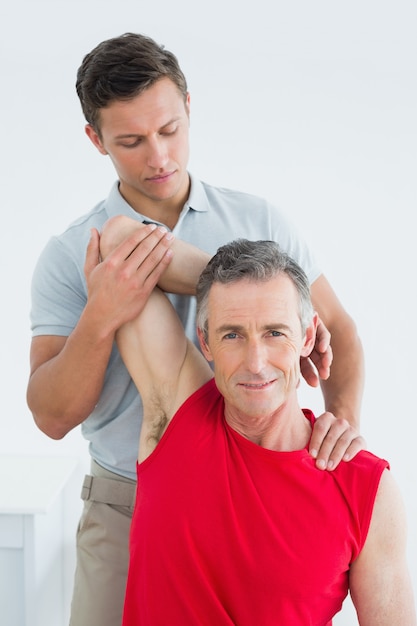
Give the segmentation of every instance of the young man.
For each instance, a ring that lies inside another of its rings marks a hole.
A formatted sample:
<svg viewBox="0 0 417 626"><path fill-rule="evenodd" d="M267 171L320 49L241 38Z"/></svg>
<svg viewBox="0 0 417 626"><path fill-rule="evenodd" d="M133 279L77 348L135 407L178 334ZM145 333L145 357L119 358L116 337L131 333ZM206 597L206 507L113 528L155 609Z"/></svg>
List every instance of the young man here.
<svg viewBox="0 0 417 626"><path fill-rule="evenodd" d="M319 472L307 450L314 421L312 412L300 408L297 398L301 357L309 354L314 343L317 321L310 299L308 279L300 267L273 242L240 240L222 246L203 271L197 286L197 324L201 349L207 360L188 339L168 298L157 287L140 315L117 331L118 347L142 398L144 409L138 456L138 489L131 533L131 554L123 626L205 625L228 626L330 624L350 589L361 626L412 626L416 624L413 596L406 561L406 534L402 502L386 461L361 451L351 463L338 466L334 472ZM177 279L184 276L177 249L160 285L177 290ZM118 225L115 221L106 229L101 241L106 254L113 246ZM201 263L198 255L195 263L187 263L195 269ZM207 361L214 364L214 375Z"/></svg>
<svg viewBox="0 0 417 626"><path fill-rule="evenodd" d="M100 263L98 232L109 217L120 215L163 225L211 256L220 245L237 237L276 240L305 269L310 281L314 306L321 319L317 342L309 358L302 359L302 373L310 384L318 383L310 362L318 367L327 412L319 418L310 443L320 468L334 468L346 452L349 459L364 445L351 426L358 427L363 381L363 354L355 326L303 242L277 209L260 198L207 185L188 174L190 96L183 74L174 55L143 35L128 34L103 42L86 55L78 71L77 90L87 122L86 133L101 154L111 157L118 178L107 199L72 224L63 234L48 241L33 275L31 369L27 398L36 423L49 437L60 439L79 424L88 443L92 461L91 476L86 477L82 494L85 504L77 541L77 567L72 608L72 626L112 626L120 621L128 560L127 544L135 489L136 440L139 436L142 410L141 400L114 344L116 330L139 314L162 271L151 254L146 271L140 264L134 272L126 273L126 259L115 256L110 263ZM195 300L182 294L171 298L190 338L195 341Z"/></svg>

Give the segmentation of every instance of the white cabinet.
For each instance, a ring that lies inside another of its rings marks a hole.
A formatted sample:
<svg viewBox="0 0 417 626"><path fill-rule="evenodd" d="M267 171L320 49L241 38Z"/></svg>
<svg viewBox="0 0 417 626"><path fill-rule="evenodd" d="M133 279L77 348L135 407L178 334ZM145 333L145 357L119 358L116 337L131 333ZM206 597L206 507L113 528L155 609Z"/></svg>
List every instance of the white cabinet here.
<svg viewBox="0 0 417 626"><path fill-rule="evenodd" d="M70 457L2 456L0 462L0 620L5 626L65 626L65 517L66 513L65 492L78 464L78 459Z"/></svg>

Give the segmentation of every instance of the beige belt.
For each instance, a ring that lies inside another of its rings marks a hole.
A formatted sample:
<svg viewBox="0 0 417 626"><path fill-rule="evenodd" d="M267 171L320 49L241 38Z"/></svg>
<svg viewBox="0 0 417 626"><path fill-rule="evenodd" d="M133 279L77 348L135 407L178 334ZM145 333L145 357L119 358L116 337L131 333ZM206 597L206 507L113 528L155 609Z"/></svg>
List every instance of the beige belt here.
<svg viewBox="0 0 417 626"><path fill-rule="evenodd" d="M90 500L111 505L133 507L135 502L136 484L119 481L115 479L86 475L81 492L81 498L84 500Z"/></svg>

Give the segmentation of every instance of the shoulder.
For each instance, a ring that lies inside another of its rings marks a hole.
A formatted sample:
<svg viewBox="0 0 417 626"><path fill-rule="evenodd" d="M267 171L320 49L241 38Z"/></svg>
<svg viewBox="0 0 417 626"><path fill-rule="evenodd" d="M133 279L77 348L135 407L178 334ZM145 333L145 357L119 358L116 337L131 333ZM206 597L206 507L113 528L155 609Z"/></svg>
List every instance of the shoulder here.
<svg viewBox="0 0 417 626"><path fill-rule="evenodd" d="M388 461L366 450L361 450L350 462L342 462L332 473L337 481L345 485L348 490L356 490L364 494L365 498L370 499L373 493L375 497L383 471L390 468Z"/></svg>
<svg viewBox="0 0 417 626"><path fill-rule="evenodd" d="M188 413L200 410L209 415L216 407L220 410L223 406L223 397L218 390L213 377L209 381L204 384L186 399L177 411L177 414Z"/></svg>
<svg viewBox="0 0 417 626"><path fill-rule="evenodd" d="M89 238L91 228L96 228L100 229L108 218L108 214L106 210L106 201L101 201L91 210L72 221L62 233L55 238L61 241L77 241L81 233L87 233Z"/></svg>
<svg viewBox="0 0 417 626"><path fill-rule="evenodd" d="M389 462L383 458L367 450L361 450L350 462L343 464L347 467L353 466L359 471L371 471L376 468L381 468L381 471L386 468L390 469L389 468Z"/></svg>
<svg viewBox="0 0 417 626"><path fill-rule="evenodd" d="M374 511L378 518L383 520L384 526L387 524L392 527L392 525L395 521L401 524L405 519L405 512L404 503L400 489L396 481L387 466L381 474L376 495Z"/></svg>
<svg viewBox="0 0 417 626"><path fill-rule="evenodd" d="M192 182L189 203L192 208L200 212L206 212L211 216L217 215L226 229L230 224L236 229L242 229L247 233L254 229L253 238L275 238L276 232L292 233L296 231L294 226L278 205L274 204L265 198L246 191L212 185L192 178Z"/></svg>
<svg viewBox="0 0 417 626"><path fill-rule="evenodd" d="M91 209L80 215L71 222L68 225L61 233L51 237L44 249L52 251L59 247L61 252L64 247L68 251L81 251L85 256L85 249L90 237L90 232L92 228L101 229L103 225L111 215L122 213L126 214L131 209L121 196L118 187L118 180L112 186L108 197L100 201Z"/></svg>
<svg viewBox="0 0 417 626"><path fill-rule="evenodd" d="M331 474L338 487L339 491L343 494L346 501L349 505L353 516L357 519L362 531L362 544L366 536L380 489L380 485L386 480L390 480L389 463L384 459L368 451L360 451L350 462L342 462Z"/></svg>
<svg viewBox="0 0 417 626"><path fill-rule="evenodd" d="M61 233L51 236L47 242L40 257L45 257L49 260L57 256L57 262L63 254L76 258L81 258L84 263L86 249L90 236L91 229L96 227L99 231L108 218L105 207L105 202L99 202L92 210L76 219L67 226Z"/></svg>
<svg viewBox="0 0 417 626"><path fill-rule="evenodd" d="M207 183L203 181L199 181L205 193L209 200L213 200L214 199L232 204L243 204L243 206L262 206L266 208L271 208L272 205L263 197L241 190L234 189L226 187L216 186ZM195 179L192 180L196 183Z"/></svg>
<svg viewBox="0 0 417 626"><path fill-rule="evenodd" d="M191 188L188 203L191 207L199 211L203 211L209 208L221 209L223 207L230 209L237 208L243 212L246 208L260 207L264 209L273 210L272 204L263 197L241 190L234 189L227 187L213 185L201 180L190 174Z"/></svg>

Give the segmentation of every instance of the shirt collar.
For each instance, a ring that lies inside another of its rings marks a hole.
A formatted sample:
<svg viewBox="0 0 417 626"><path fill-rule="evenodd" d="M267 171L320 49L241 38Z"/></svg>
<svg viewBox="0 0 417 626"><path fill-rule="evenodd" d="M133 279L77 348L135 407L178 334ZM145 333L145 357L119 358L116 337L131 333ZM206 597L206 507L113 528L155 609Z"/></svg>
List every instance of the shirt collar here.
<svg viewBox="0 0 417 626"><path fill-rule="evenodd" d="M185 204L185 206L195 211L200 212L207 212L209 209L209 202L202 182L191 174L190 175L190 180L191 182L189 198Z"/></svg>
<svg viewBox="0 0 417 626"><path fill-rule="evenodd" d="M121 195L119 189L119 180L113 184L106 202L106 210L109 217L122 214L136 219L141 218L141 221L145 221L150 218L134 210ZM190 194L184 206L181 214L185 213L190 209L199 212L207 212L209 209L209 202L202 182L197 178L190 174Z"/></svg>

